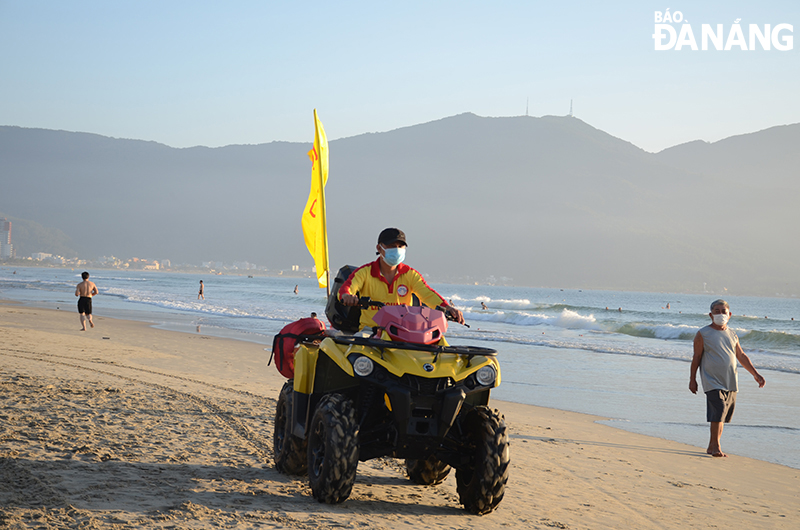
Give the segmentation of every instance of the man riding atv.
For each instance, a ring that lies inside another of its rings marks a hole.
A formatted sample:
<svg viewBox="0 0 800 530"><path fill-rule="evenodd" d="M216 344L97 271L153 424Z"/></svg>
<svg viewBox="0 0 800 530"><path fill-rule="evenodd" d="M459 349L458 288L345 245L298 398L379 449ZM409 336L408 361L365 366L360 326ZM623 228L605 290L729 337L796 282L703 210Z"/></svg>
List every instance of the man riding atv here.
<svg viewBox="0 0 800 530"><path fill-rule="evenodd" d="M429 287L418 272L402 263L406 244L405 234L394 227L380 233L377 249L380 259L356 269L347 265L340 269L326 308L326 315L334 329L330 333L319 319L303 319L288 326L274 338L273 349L278 369L289 379L280 391L276 407L273 440L275 466L282 474L307 474L313 498L332 505L347 500L356 481L357 462L386 457L404 459L409 479L420 485L439 485L454 468L458 498L468 512L481 515L492 512L502 500L510 472L509 434L502 414L489 407L490 391L500 384L500 367L495 349L450 345L444 339L448 317L463 324L463 315ZM414 305L413 294L423 305Z"/></svg>
<svg viewBox="0 0 800 530"><path fill-rule="evenodd" d="M404 232L396 228L386 228L380 233L376 248L379 258L375 261L364 265L354 271L340 289L338 293L341 302L346 306L355 306L359 304L359 298L356 294L387 305L412 305L412 295L416 295L422 303L433 308L440 305L453 321L463 324L464 320L461 311L449 305L445 299L429 286L419 272L403 263L407 244ZM377 311L376 307L361 311L361 327L376 327L373 317Z"/></svg>

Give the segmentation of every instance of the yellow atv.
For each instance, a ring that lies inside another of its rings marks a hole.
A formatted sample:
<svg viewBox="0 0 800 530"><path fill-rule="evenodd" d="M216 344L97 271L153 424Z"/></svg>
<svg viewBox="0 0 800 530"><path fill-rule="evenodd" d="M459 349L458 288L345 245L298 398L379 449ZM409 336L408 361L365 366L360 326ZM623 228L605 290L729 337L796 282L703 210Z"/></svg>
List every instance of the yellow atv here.
<svg viewBox="0 0 800 530"><path fill-rule="evenodd" d="M278 400L273 437L276 469L286 474L308 474L313 497L324 503L341 503L349 497L356 477L357 462L385 456L405 459L409 478L420 485L440 484L455 467L458 495L466 510L477 515L491 512L502 500L509 473L509 440L503 416L488 407L490 390L500 384L500 369L494 349L449 345L443 340L447 325L444 312L429 307L381 306L373 320L380 325L368 334L349 335L333 332L295 337L293 378L284 385ZM362 298L362 307L383 305Z"/></svg>

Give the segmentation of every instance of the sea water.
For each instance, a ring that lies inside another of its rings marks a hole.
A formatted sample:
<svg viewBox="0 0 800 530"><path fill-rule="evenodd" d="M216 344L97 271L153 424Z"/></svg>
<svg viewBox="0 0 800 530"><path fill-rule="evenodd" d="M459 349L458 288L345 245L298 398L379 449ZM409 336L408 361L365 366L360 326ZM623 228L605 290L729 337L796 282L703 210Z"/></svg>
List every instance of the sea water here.
<svg viewBox="0 0 800 530"><path fill-rule="evenodd" d="M494 398L602 416L601 422L635 432L670 439L705 448L709 437L703 394L693 395L688 389L692 341L698 329L709 323L709 303L723 296L730 304L733 317L729 325L739 334L741 345L768 383L761 390L747 371L739 368L739 396L733 423L724 427L723 448L728 452L800 468L800 300L795 298L739 297L711 293L679 294L528 288L502 286L433 284L440 294L464 312L469 328L450 323L448 341L498 349L503 382L493 393ZM101 295L95 302L95 314L147 321L166 329L231 337L270 345L274 334L290 322L315 312L324 320L325 292L312 279L237 275L197 275L143 271L91 270ZM0 267L0 297L42 307L75 310L74 292L81 270ZM205 282L205 300L197 299L200 278Z"/></svg>

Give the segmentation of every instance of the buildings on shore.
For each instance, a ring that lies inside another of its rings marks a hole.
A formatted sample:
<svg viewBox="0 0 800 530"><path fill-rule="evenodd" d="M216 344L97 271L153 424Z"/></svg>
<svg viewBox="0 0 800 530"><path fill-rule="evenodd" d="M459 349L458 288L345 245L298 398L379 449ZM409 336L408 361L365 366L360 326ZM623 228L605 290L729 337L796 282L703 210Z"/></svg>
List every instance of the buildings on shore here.
<svg viewBox="0 0 800 530"><path fill-rule="evenodd" d="M134 257L127 260L123 260L112 256L103 256L95 260L88 260L77 258L66 258L62 256L40 252L32 254L28 260L38 264L64 266L98 266L104 268L129 269L132 270L160 270L169 269L171 264L168 259L162 261L143 259Z"/></svg>
<svg viewBox="0 0 800 530"><path fill-rule="evenodd" d="M36 252L27 257L17 257L11 241L11 234L12 222L5 218L0 218L0 263L5 262L23 266L27 264L34 266L77 267L97 267L109 269L124 269L128 270L192 272L237 273L245 272L250 273L287 275L294 276L312 276L313 270L302 269L297 265L292 265L291 272L287 270L269 270L265 267L245 261L236 261L231 265L218 261L204 261L201 266L186 264L173 266L170 259L154 260L135 257L125 260L112 256L103 256L94 260L71 258L44 252Z"/></svg>
<svg viewBox="0 0 800 530"><path fill-rule="evenodd" d="M14 249L11 240L11 234L12 222L5 218L1 218L0 221L0 259L11 259L15 257Z"/></svg>
<svg viewBox="0 0 800 530"><path fill-rule="evenodd" d="M231 264L218 261L204 261L201 265L183 264L174 264L168 259L156 260L137 258L136 257L125 260L112 256L105 256L92 260L76 258L69 258L49 253L37 252L28 257L11 259L0 259L0 265L59 267L80 268L89 269L93 268L150 271L202 273L225 274L237 274L302 277L315 277L313 268L302 268L297 265L292 265L290 269L270 269L245 261L236 261Z"/></svg>

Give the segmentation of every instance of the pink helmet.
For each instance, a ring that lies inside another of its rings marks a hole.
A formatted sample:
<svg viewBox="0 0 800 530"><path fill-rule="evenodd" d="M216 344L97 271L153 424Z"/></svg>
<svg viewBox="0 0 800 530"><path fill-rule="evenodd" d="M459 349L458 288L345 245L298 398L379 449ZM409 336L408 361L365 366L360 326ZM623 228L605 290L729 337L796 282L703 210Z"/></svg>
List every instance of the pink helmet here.
<svg viewBox="0 0 800 530"><path fill-rule="evenodd" d="M373 319L380 327L385 329L392 339L399 341L421 344L431 344L439 341L448 329L447 320L443 312L425 307L398 305L387 305L380 308Z"/></svg>

